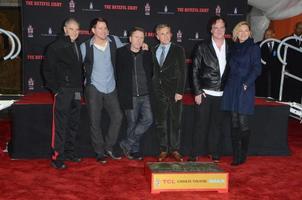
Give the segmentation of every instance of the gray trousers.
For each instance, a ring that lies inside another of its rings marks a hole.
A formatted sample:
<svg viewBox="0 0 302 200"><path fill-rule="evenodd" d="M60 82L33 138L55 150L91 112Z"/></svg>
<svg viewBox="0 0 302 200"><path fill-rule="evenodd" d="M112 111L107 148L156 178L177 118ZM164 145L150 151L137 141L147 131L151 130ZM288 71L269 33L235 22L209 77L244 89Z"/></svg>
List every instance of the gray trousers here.
<svg viewBox="0 0 302 200"><path fill-rule="evenodd" d="M116 90L108 94L103 93L98 91L93 85L87 86L85 91L86 101L88 109L89 121L89 125L91 133L91 137L92 145L97 156L103 156L105 150L112 151L117 139L119 133L123 115L120 106L118 99ZM109 124L108 134L103 134L101 129L102 113L103 108L106 110L110 118L110 126Z"/></svg>

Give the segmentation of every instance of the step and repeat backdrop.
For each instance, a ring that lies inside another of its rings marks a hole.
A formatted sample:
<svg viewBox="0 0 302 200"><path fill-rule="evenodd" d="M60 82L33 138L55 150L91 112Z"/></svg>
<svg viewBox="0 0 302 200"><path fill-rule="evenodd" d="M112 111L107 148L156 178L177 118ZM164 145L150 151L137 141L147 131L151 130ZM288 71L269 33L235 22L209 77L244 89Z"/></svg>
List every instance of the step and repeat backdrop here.
<svg viewBox="0 0 302 200"><path fill-rule="evenodd" d="M226 37L231 37L231 32L234 25L240 21L245 19L247 8L247 0L233 0L231 1L221 0L126 0L60 0L46 1L22 0L23 54L23 93L45 91L41 74L41 65L46 47L53 42L62 30L62 22L68 17L75 17L80 23L81 28L78 42L80 43L86 40L90 37L88 28L91 20L96 17L103 17L108 20L110 33L117 36L124 42L128 42L128 30L135 26L139 26L145 28L145 42L151 46L157 43L154 32L154 27L160 23L167 23L171 25L173 34L173 41L185 48L188 63L190 63L190 56L194 45L200 41L209 37L209 33L207 29L207 23L210 17L217 15L224 17L227 22L227 33Z"/></svg>

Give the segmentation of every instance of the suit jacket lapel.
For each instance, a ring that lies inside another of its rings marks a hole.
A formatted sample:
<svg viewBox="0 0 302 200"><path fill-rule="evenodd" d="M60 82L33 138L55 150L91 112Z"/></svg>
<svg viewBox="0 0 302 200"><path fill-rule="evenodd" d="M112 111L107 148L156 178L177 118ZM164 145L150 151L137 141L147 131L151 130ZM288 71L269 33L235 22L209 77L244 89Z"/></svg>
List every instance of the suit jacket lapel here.
<svg viewBox="0 0 302 200"><path fill-rule="evenodd" d="M156 45L154 49L154 53L155 63L158 67L160 67L159 64L156 54L157 51L159 47L159 45Z"/></svg>

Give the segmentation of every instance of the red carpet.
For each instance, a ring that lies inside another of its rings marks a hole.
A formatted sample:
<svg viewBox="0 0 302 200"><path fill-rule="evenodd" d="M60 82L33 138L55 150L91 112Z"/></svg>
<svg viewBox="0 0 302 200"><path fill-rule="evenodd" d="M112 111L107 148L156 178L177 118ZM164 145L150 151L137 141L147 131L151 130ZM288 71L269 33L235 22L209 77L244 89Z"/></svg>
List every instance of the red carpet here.
<svg viewBox="0 0 302 200"><path fill-rule="evenodd" d="M124 158L120 161L110 161L104 165L97 164L93 158L85 159L80 163L67 163L69 168L63 171L59 171L51 168L49 164L49 160L42 159L36 160L10 160L7 154L0 154L0 199L3 200L41 200L56 199L69 200L146 200L152 199L173 200L179 199L183 200L224 199L230 200L237 199L248 199L266 200L277 199L284 200L289 199L298 200L302 199L302 191L301 187L302 181L302 125L295 121L290 119L289 124L289 144L292 152L292 156L280 157L255 156L248 158L248 162L244 165L239 167L230 167L231 157L223 157L222 161L219 165L224 169L230 173L230 191L226 194L220 194L216 192L171 192L152 195L144 175L144 162L149 161L154 161L155 158L146 158L145 161L129 161ZM9 134L7 123L0 122L0 143L2 149ZM207 158L201 158L201 161L208 161Z"/></svg>

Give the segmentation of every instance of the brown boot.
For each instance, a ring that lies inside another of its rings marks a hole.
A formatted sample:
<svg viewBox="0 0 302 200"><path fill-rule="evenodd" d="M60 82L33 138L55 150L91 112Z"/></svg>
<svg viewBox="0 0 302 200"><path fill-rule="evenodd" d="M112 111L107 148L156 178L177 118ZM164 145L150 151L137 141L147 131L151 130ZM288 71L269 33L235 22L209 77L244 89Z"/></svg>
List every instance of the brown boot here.
<svg viewBox="0 0 302 200"><path fill-rule="evenodd" d="M172 154L172 155L177 162L183 162L183 158L181 154L177 151L173 151Z"/></svg>
<svg viewBox="0 0 302 200"><path fill-rule="evenodd" d="M165 160L168 156L168 153L163 151L164 152L161 152L158 158L158 161L161 162Z"/></svg>

